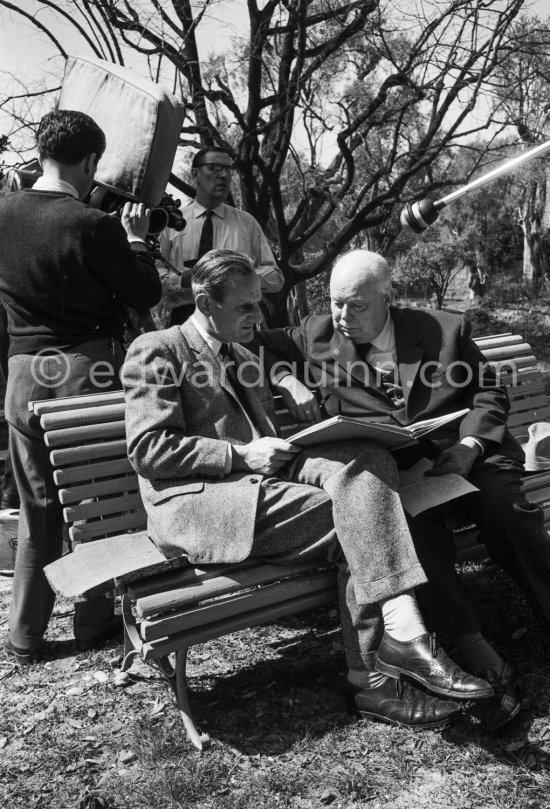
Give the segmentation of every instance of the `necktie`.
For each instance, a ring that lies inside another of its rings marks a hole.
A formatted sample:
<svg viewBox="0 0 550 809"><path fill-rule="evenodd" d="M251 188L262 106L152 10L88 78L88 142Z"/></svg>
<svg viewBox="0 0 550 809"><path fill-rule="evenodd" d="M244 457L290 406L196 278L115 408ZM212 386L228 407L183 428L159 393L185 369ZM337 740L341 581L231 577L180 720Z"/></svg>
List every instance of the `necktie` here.
<svg viewBox="0 0 550 809"><path fill-rule="evenodd" d="M372 343L363 343L359 344L355 344L356 350L360 357L363 362L368 362L367 357L369 351L372 346Z"/></svg>
<svg viewBox="0 0 550 809"><path fill-rule="evenodd" d="M258 429L258 420L246 394L246 390L240 380L237 372L238 366L235 361L230 343L222 343L219 350L219 356L222 360L222 373L225 373L225 377L231 385L242 407L246 412L255 428Z"/></svg>
<svg viewBox="0 0 550 809"><path fill-rule="evenodd" d="M356 344L356 349L362 361L368 366L369 372L369 380L373 387L380 388L390 400L395 408L403 407L405 402L404 400L402 387L395 382L395 373L394 369L386 369L373 367L367 358L368 352L372 347L372 343L366 343L362 344Z"/></svg>
<svg viewBox="0 0 550 809"><path fill-rule="evenodd" d="M200 237L197 259L199 259L207 252L213 249L213 224L212 217L213 215L211 210L207 210L204 215L204 219Z"/></svg>
<svg viewBox="0 0 550 809"><path fill-rule="evenodd" d="M208 210L205 213L200 238L197 258L184 261L184 266L191 269L201 257L207 252L213 249L213 230L212 211ZM179 306L173 308L170 320L170 326L184 323L194 311L194 304L190 304ZM182 283L183 279L179 282Z"/></svg>

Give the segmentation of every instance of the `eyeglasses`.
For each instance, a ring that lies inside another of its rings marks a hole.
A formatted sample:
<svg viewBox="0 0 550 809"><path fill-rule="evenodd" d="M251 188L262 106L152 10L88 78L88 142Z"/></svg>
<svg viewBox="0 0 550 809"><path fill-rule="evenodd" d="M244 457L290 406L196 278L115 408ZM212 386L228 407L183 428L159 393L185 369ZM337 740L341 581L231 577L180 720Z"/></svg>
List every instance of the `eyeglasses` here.
<svg viewBox="0 0 550 809"><path fill-rule="evenodd" d="M233 163L229 164L211 163L203 163L199 164L196 164L195 168L202 167L206 167L210 173L220 174L226 171L230 173L235 170L235 166Z"/></svg>

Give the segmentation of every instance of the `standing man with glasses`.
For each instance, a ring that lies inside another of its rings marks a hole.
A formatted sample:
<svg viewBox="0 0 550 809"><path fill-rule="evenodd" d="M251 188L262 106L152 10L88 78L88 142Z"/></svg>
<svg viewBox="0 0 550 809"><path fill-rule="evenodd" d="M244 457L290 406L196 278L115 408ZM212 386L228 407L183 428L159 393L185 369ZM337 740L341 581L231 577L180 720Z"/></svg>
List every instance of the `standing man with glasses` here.
<svg viewBox="0 0 550 809"><path fill-rule="evenodd" d="M163 289L163 300L152 312L157 324L162 327L183 323L194 311L194 303L191 288L191 271L197 260L209 250L223 248L245 253L252 259L261 282L262 293L276 293L282 288L284 281L283 274L277 266L270 246L260 226L251 214L225 204L230 192L231 180L234 164L229 154L223 149L204 148L198 151L192 162L192 176L196 191L195 199L180 210L186 222L185 230L179 232L169 229L164 230L160 237L160 248L163 256L183 273L181 278L160 263L158 267Z"/></svg>

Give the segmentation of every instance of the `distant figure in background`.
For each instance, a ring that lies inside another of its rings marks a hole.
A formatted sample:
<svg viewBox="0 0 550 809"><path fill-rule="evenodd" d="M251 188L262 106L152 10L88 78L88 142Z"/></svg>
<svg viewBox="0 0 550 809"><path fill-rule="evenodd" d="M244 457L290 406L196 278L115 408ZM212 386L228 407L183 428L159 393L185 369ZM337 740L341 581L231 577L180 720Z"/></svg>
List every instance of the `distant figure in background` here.
<svg viewBox="0 0 550 809"><path fill-rule="evenodd" d="M229 154L223 149L204 148L197 152L192 161L192 176L196 191L195 199L180 210L187 224L183 232L167 229L160 234L160 249L165 258L184 273L179 277L159 261L158 268L163 288L162 302L152 310L153 319L159 328L183 323L194 311L194 302L191 287L191 272L196 261L211 249L225 248L244 253L252 259L261 282L262 293L276 293L283 287L284 278L277 265L270 246L258 222L248 213L225 203L229 195L234 164Z"/></svg>
<svg viewBox="0 0 550 809"><path fill-rule="evenodd" d="M470 276L468 284L470 291L470 299L472 302L484 296L486 292L486 286L487 274L482 268L479 267L475 268L470 268Z"/></svg>

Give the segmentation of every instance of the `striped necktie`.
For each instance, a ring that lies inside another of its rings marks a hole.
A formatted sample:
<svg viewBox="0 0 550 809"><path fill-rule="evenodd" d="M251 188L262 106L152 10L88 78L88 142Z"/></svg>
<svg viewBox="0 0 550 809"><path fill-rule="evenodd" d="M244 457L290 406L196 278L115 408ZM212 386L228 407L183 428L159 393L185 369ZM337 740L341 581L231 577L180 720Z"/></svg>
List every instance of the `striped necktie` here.
<svg viewBox="0 0 550 809"><path fill-rule="evenodd" d="M235 359L230 343L221 343L219 351L219 356L222 360L222 371L232 387L242 407L246 412L253 426L259 431L258 419L248 398L245 387L239 378L238 369L238 364Z"/></svg>

